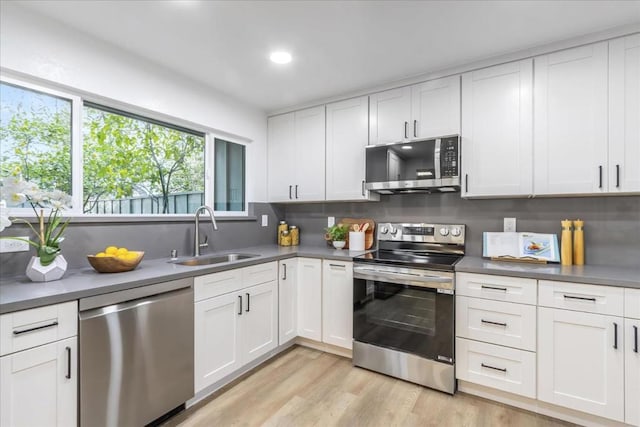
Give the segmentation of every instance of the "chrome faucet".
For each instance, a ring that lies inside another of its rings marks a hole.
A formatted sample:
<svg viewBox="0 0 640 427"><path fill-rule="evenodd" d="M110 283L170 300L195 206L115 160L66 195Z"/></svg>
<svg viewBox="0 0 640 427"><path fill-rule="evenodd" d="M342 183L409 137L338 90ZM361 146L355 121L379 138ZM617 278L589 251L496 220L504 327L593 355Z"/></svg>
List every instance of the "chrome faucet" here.
<svg viewBox="0 0 640 427"><path fill-rule="evenodd" d="M204 247L208 247L208 236L206 236L204 243L200 243L199 220L200 213L204 210L206 210L211 218L213 231L217 231L218 228L216 222L213 211L209 206L203 205L196 209L195 214L195 222L194 245L194 257L201 256L200 249Z"/></svg>

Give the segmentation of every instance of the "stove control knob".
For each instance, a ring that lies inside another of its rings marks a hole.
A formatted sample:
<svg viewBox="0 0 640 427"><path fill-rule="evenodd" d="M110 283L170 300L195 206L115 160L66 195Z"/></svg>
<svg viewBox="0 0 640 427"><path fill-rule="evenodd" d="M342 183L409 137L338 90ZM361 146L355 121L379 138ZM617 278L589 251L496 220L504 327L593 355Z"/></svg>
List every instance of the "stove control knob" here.
<svg viewBox="0 0 640 427"><path fill-rule="evenodd" d="M398 233L398 229L396 227L392 226L390 226L390 233L394 236Z"/></svg>
<svg viewBox="0 0 640 427"><path fill-rule="evenodd" d="M445 236L447 236L449 233L449 229L445 227L441 227L439 231L440 235Z"/></svg>
<svg viewBox="0 0 640 427"><path fill-rule="evenodd" d="M460 228L456 227L451 230L451 235L455 237L457 237L461 235L461 231Z"/></svg>
<svg viewBox="0 0 640 427"><path fill-rule="evenodd" d="M386 226L382 226L380 229L380 234L386 234L388 232L388 228Z"/></svg>

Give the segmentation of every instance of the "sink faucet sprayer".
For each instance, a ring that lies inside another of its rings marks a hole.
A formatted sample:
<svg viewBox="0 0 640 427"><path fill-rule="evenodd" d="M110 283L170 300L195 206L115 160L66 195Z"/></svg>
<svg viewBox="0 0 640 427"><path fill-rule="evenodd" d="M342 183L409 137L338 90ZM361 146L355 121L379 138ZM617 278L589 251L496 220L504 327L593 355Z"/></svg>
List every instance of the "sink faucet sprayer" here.
<svg viewBox="0 0 640 427"><path fill-rule="evenodd" d="M217 231L217 226L213 211L209 206L203 205L196 209L195 214L195 222L194 245L194 257L201 256L200 249L204 247L208 247L208 236L205 237L205 242L200 244L199 221L199 216L202 211L206 210L211 218L213 231Z"/></svg>

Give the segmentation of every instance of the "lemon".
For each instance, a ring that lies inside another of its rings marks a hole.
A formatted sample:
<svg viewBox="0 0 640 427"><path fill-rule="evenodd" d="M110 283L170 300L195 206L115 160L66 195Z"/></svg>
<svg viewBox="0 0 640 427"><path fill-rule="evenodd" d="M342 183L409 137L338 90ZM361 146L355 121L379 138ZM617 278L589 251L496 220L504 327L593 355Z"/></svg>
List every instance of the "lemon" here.
<svg viewBox="0 0 640 427"><path fill-rule="evenodd" d="M136 259L138 256L138 254L134 252L129 252L123 256L124 259L129 260L131 261Z"/></svg>
<svg viewBox="0 0 640 427"><path fill-rule="evenodd" d="M107 256L104 252L100 252L95 255L97 257L103 257Z"/></svg>
<svg viewBox="0 0 640 427"><path fill-rule="evenodd" d="M116 255L118 248L114 246L110 246L105 249L105 253L109 255Z"/></svg>
<svg viewBox="0 0 640 427"><path fill-rule="evenodd" d="M122 257L128 254L128 249L124 247L120 248L118 248L116 252L116 256L121 257Z"/></svg>

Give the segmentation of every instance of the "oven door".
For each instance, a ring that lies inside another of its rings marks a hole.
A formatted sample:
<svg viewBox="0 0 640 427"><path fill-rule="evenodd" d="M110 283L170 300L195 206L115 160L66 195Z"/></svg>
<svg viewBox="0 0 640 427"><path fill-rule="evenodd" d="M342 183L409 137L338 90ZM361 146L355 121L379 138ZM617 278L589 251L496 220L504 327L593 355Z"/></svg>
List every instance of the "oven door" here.
<svg viewBox="0 0 640 427"><path fill-rule="evenodd" d="M412 269L400 269L395 273L391 267L373 267L369 264L365 266L358 265L354 266L354 305L353 322L354 340L373 345L409 353L432 360L454 364L454 307L453 274L445 272L434 272Z"/></svg>

